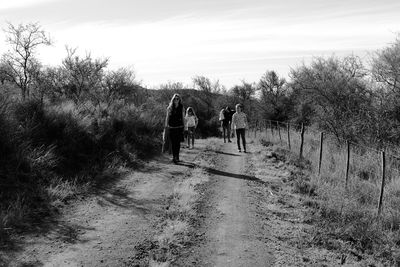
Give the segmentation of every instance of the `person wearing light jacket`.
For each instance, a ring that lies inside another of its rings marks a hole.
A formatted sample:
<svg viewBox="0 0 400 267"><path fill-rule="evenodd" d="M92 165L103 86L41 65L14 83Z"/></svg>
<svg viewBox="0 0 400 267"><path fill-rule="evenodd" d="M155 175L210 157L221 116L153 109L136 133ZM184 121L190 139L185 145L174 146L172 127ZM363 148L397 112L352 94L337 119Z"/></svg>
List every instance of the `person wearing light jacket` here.
<svg viewBox="0 0 400 267"><path fill-rule="evenodd" d="M194 148L195 130L197 127L198 123L198 119L192 107L188 107L186 112L185 121L185 128L188 132L187 140L188 142L188 148L190 149L190 141L192 141L192 146L191 148Z"/></svg>
<svg viewBox="0 0 400 267"><path fill-rule="evenodd" d="M235 130L236 132L237 141L238 151L241 152L240 139L242 140L243 150L244 153L246 153L246 146L245 131L248 127L248 123L247 116L244 112L242 112L243 108L243 104L238 104L236 106L235 105L236 111L233 115L231 124L232 130Z"/></svg>

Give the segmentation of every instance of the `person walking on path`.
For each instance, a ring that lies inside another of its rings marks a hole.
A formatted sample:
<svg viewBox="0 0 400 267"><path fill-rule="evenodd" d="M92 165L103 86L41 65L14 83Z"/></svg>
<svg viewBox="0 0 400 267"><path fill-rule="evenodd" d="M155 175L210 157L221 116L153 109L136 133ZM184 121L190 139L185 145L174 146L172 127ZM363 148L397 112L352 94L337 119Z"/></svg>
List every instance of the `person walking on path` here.
<svg viewBox="0 0 400 267"><path fill-rule="evenodd" d="M180 143L183 139L184 123L184 119L185 113L180 95L178 94L174 94L167 108L165 123L165 128L169 129L169 137L171 141L172 151L173 157L173 161L175 164L179 162Z"/></svg>
<svg viewBox="0 0 400 267"><path fill-rule="evenodd" d="M186 112L185 121L185 127L187 130L188 134L187 139L188 143L188 147L190 150L190 141L192 141L192 148L194 148L195 130L197 127L198 123L198 119L192 107L188 107Z"/></svg>
<svg viewBox="0 0 400 267"><path fill-rule="evenodd" d="M226 143L226 139L228 139L228 142L231 142L230 137L230 132L232 119L232 115L233 115L231 110L228 105L223 111L223 117L224 117L221 121L221 125L223 133L224 143Z"/></svg>
<svg viewBox="0 0 400 267"><path fill-rule="evenodd" d="M246 146L245 131L247 127L248 129L248 123L247 116L243 111L242 113L243 106L242 104L238 104L234 107L236 108L236 112L234 113L232 117L232 121L231 126L232 124L232 130L235 130L236 132L237 141L238 151L241 152L240 139L242 140L243 148L244 153L246 153Z"/></svg>

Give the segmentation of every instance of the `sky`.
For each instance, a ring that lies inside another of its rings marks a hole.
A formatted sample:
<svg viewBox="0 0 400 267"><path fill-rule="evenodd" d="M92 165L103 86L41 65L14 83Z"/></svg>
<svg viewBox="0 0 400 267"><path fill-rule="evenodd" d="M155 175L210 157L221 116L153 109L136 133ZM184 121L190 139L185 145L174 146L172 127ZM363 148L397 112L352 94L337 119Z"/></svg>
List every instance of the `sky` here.
<svg viewBox="0 0 400 267"><path fill-rule="evenodd" d="M133 69L138 80L146 87L156 88L161 84L169 82L181 82L186 85L192 85L192 78L198 75L205 76L224 85L229 88L244 81L249 82L257 82L267 70L273 70L283 77L287 77L291 69L309 63L313 58L321 56L328 57L334 55L340 57L352 54L358 55L366 61L375 51L386 47L395 40L400 30L400 1L396 0L283 0L277 1L267 0L71 0L0 0L0 27L4 30L9 22L15 25L36 22L51 36L54 44L50 47L41 47L38 57L44 65L58 66L67 54L65 47L77 48L78 54L83 56L88 52L95 58L109 58L109 69L117 69L123 67ZM5 32L0 31L0 55L9 49L5 41Z"/></svg>

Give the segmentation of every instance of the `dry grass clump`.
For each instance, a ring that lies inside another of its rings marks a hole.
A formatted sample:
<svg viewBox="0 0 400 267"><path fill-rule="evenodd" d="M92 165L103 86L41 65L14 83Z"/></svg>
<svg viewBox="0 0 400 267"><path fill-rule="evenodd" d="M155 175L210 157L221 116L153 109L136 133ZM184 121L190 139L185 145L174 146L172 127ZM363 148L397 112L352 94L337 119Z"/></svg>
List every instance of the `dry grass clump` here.
<svg viewBox="0 0 400 267"><path fill-rule="evenodd" d="M53 179L49 185L45 189L49 198L53 206L57 206L70 199L75 197L75 196L88 191L90 184L89 182L83 183L85 182L79 181L83 178L76 177L75 179L71 180L66 180L61 178L57 178Z"/></svg>
<svg viewBox="0 0 400 267"><path fill-rule="evenodd" d="M209 175L205 168L214 166L214 161L211 148L217 146L216 142L211 141L212 144L205 148L206 154L195 161L196 167L190 170L187 174L185 178L178 182L170 199L170 204L164 218L166 219L161 222L159 234L155 238L157 249L151 253L149 263L150 266L163 266L163 263L169 265L171 261L176 255L176 249L184 246L189 240L189 234L191 230L191 223L196 216L196 207L201 197L197 189L197 187L209 181Z"/></svg>
<svg viewBox="0 0 400 267"><path fill-rule="evenodd" d="M19 194L20 195L15 196L14 201L8 205L8 209L6 210L2 210L0 213L0 222L4 227L5 228L9 226L10 225L18 225L22 222L23 222L24 217L28 211L27 211L29 207L27 205L23 195Z"/></svg>
<svg viewBox="0 0 400 267"><path fill-rule="evenodd" d="M178 218L173 219L175 220L167 219L165 222L163 227L163 231L156 237L157 241L160 246L161 247L165 247L167 248L171 246L175 245L181 242L180 237L186 233L187 233L189 229L189 225L187 221L184 221Z"/></svg>

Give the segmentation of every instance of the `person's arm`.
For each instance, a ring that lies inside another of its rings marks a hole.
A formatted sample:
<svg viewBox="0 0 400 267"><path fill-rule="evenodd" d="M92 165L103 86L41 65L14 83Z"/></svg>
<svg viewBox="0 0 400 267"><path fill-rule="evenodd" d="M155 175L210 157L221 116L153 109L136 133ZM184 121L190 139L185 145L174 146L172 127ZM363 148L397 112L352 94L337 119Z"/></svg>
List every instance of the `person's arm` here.
<svg viewBox="0 0 400 267"><path fill-rule="evenodd" d="M168 107L167 109L165 122L165 126L163 127L168 128L169 127L169 123L168 125L169 121L170 111Z"/></svg>
<svg viewBox="0 0 400 267"><path fill-rule="evenodd" d="M185 126L185 109L183 107L182 110L182 121L184 124L183 126Z"/></svg>
<svg viewBox="0 0 400 267"><path fill-rule="evenodd" d="M199 117L195 116L195 128L197 128L198 124L198 118Z"/></svg>
<svg viewBox="0 0 400 267"><path fill-rule="evenodd" d="M188 128L188 118L187 114L184 118L184 130L186 131Z"/></svg>
<svg viewBox="0 0 400 267"><path fill-rule="evenodd" d="M231 126L230 124L231 128L231 129L233 132L236 121L236 114L237 113L233 114L231 122Z"/></svg>

